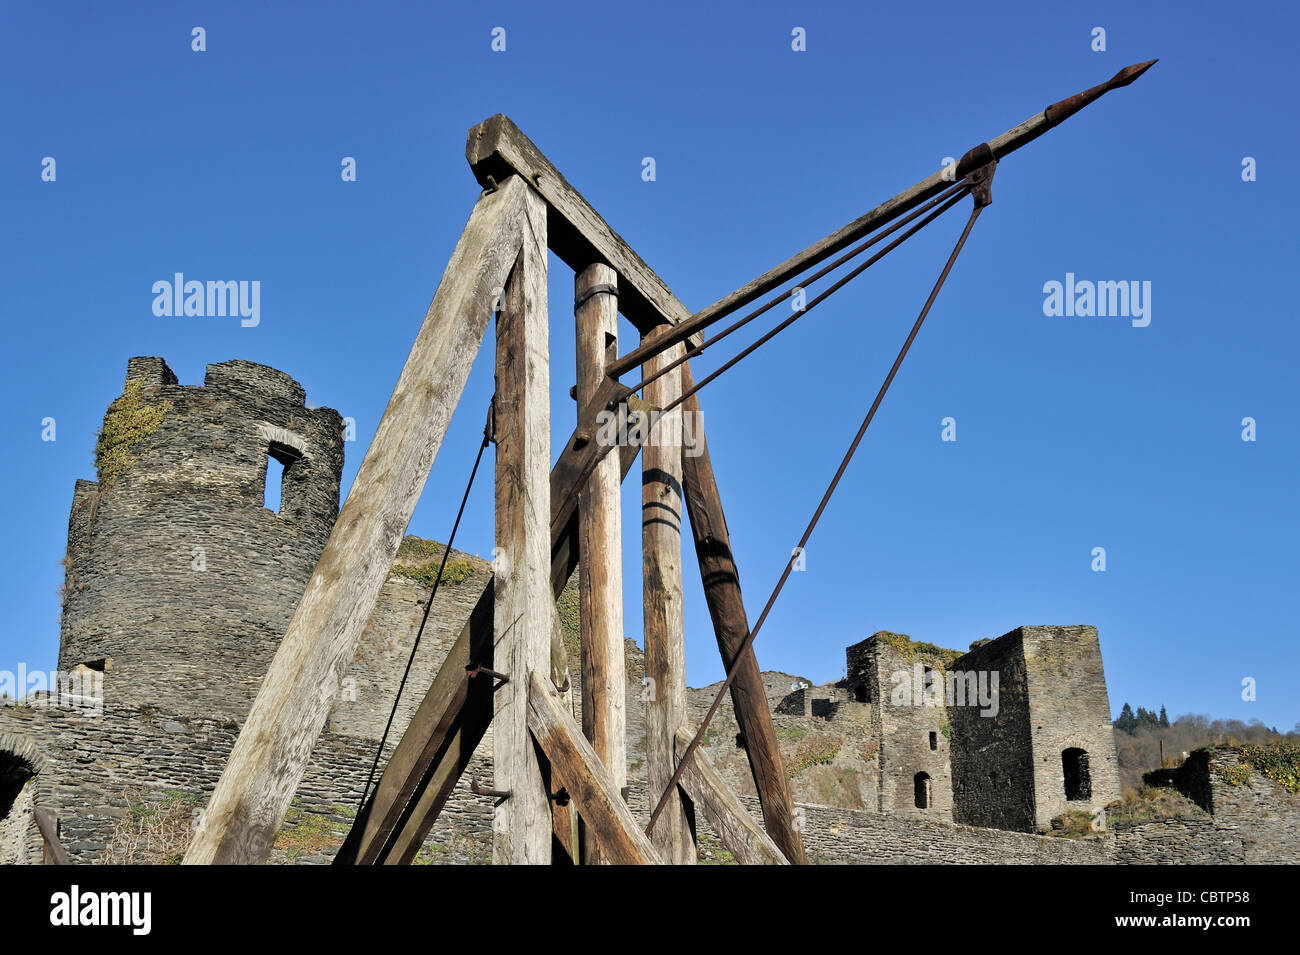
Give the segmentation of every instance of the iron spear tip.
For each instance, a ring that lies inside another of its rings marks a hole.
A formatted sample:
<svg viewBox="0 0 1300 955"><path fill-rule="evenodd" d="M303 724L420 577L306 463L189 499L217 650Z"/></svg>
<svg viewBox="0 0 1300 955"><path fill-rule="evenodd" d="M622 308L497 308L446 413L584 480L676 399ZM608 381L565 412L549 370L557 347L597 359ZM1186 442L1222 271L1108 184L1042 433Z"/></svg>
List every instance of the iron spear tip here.
<svg viewBox="0 0 1300 955"><path fill-rule="evenodd" d="M1129 85L1158 61L1154 59L1126 67L1114 75L1110 80L1047 107L1045 114L1051 127L1056 125L1113 89Z"/></svg>
<svg viewBox="0 0 1300 955"><path fill-rule="evenodd" d="M1144 73L1153 65L1158 62L1158 58L1131 65L1120 70L1106 85L1110 88L1116 88L1129 85Z"/></svg>

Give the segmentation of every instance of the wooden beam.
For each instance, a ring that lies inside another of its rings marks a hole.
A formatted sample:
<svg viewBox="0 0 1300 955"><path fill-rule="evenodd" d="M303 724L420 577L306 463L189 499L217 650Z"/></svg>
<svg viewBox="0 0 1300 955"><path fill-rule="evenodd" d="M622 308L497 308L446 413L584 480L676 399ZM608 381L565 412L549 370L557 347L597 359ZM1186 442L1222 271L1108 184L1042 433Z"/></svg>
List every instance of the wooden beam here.
<svg viewBox="0 0 1300 955"><path fill-rule="evenodd" d="M467 681L473 694L460 712L446 741L435 752L434 758L424 767L414 798L398 816L398 822L379 860L386 864L411 865L485 734L493 715L492 686L496 682L483 675ZM557 612L552 612L552 679L562 686L566 680L562 632ZM559 831L569 825L565 814L553 809L557 834L571 855L572 834ZM486 642L490 645L493 633L492 619L487 618ZM490 668L492 661L490 647L481 665ZM556 671L558 665L562 674L557 680Z"/></svg>
<svg viewBox="0 0 1300 955"><path fill-rule="evenodd" d="M573 718L563 707L555 690L541 674L533 672L528 679L529 726L534 737L555 770L563 776L572 800L585 824L597 834L603 860L611 864L658 864L661 860L624 801L609 772L600 761Z"/></svg>
<svg viewBox="0 0 1300 955"><path fill-rule="evenodd" d="M71 864L68 856L58 837L58 828L57 817L50 810L35 806L34 811L35 820L43 841L43 864L50 865L67 865Z"/></svg>
<svg viewBox="0 0 1300 955"><path fill-rule="evenodd" d="M424 802L419 819L428 818L431 826L490 723L493 710L491 680L485 677L468 678L467 669L472 662L491 669L493 661L493 581L489 579L468 620L447 654L433 682L393 752L378 783L333 861L337 865L353 864L366 865L403 860L403 850L413 843L412 856L423 840L394 838L394 830L406 827L412 817L411 802Z"/></svg>
<svg viewBox="0 0 1300 955"><path fill-rule="evenodd" d="M748 812L704 751L697 747L679 782L695 805L702 807L706 817L726 847L741 865L789 865L788 861L774 842ZM691 742L692 734L683 727L677 731L675 739L677 757L683 754Z"/></svg>
<svg viewBox="0 0 1300 955"><path fill-rule="evenodd" d="M511 273L496 328L495 467L496 550L494 564L494 660L509 680L496 690L493 729L493 761L496 789L511 794L497 803L493 821L493 860L495 864L550 864L552 856L551 827L537 824L551 815L545 774L528 731L528 675L532 672L549 675L553 598L550 587L550 419L546 219L545 202L530 189L523 201L523 240L516 265Z"/></svg>
<svg viewBox="0 0 1300 955"><path fill-rule="evenodd" d="M818 241L684 321L676 322L673 331L654 346L661 348L689 339L692 344L698 344L698 338L709 325L751 302L938 194L984 163L999 160L1027 144L1109 91L1132 83L1157 61L1151 60L1124 68L1108 81L1054 104L998 136L967 151L954 166L944 166L919 182L886 200L838 230ZM616 378L646 361L651 354L643 347L619 359L608 372Z"/></svg>
<svg viewBox="0 0 1300 955"><path fill-rule="evenodd" d="M738 575L716 481L711 465L697 398L693 395L682 405L695 430L696 454L683 453L684 492L705 594L724 666L729 670L749 631ZM733 706L762 807L768 833L792 864L807 864L801 838L793 822L793 803L779 751L761 673L751 646L745 650L731 688ZM682 388L687 391L694 387L689 362L682 365Z"/></svg>
<svg viewBox="0 0 1300 955"><path fill-rule="evenodd" d="M646 772L649 791L657 795L666 789L676 768L673 735L687 720L682 572L682 415L680 407L657 419L649 432L642 455L642 524L644 661L646 678L645 703ZM693 817L689 806L675 789L650 836L661 857L672 864L696 864ZM646 385L644 399L653 406L664 408L680 396L680 372L675 370ZM642 370L647 377L685 352L680 344L649 362ZM668 330L665 324L647 337L652 338Z"/></svg>
<svg viewBox="0 0 1300 955"><path fill-rule="evenodd" d="M479 199L450 260L347 499L265 677L184 860L186 864L255 864L266 860L391 566L480 346L496 296L518 254L527 185L515 177Z"/></svg>
<svg viewBox="0 0 1300 955"><path fill-rule="evenodd" d="M545 198L548 208L548 238L551 250L577 273L598 261L609 266L621 277L618 307L637 329L644 333L663 323L675 324L688 318L691 312L674 296L663 281L609 225L507 116L498 113L468 130L465 156L479 184L489 185L489 177L499 183L512 174L519 174Z"/></svg>
<svg viewBox="0 0 1300 955"><path fill-rule="evenodd" d="M493 632L492 585L490 578L442 667L398 743L367 805L362 809L334 863L340 865L409 860L422 843L464 767L455 762L464 750L467 759L491 721L492 708L489 704L481 724L462 713L454 724L448 723L448 712L453 711L464 664L472 658L490 667ZM563 527L553 527L551 585L557 599L577 565L577 505L568 508L570 519ZM558 618L552 618L552 677L557 685L565 685L569 665ZM620 479L625 478L640 451L639 444L620 448ZM564 493L566 475L571 472L557 463L551 474L552 501ZM571 848L572 833L567 839L557 832L557 838ZM563 827L563 813L556 810L557 825ZM459 681L448 685L447 680L454 676Z"/></svg>
<svg viewBox="0 0 1300 955"><path fill-rule="evenodd" d="M581 643L582 729L598 758L608 769L619 792L627 785L626 717L622 582L622 553L619 455L605 454L578 492L579 536L579 608ZM575 303L577 393L578 407L585 407L599 391L607 361L617 356L617 275L611 267L595 263L575 275ZM601 858L598 843L584 825L582 843L583 864L598 864Z"/></svg>

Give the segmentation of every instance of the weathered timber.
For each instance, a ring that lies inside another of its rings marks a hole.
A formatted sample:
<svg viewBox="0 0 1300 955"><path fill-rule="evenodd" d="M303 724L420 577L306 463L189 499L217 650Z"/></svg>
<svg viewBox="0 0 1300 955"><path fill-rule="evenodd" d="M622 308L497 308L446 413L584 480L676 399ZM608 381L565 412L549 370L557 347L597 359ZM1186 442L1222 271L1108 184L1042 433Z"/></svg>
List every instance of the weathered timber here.
<svg viewBox="0 0 1300 955"><path fill-rule="evenodd" d="M619 456L607 453L596 465L578 492L579 542L579 608L581 643L582 728L595 753L612 775L617 791L626 786L626 716L622 590L621 480ZM609 266L596 263L575 274L575 334L577 381L576 390L579 407L586 407L600 390L606 362L617 355L617 273ZM599 843L584 825L582 831L582 863L599 864Z"/></svg>
<svg viewBox="0 0 1300 955"><path fill-rule="evenodd" d="M410 826L413 817L428 818L431 826L492 719L492 681L485 676L470 678L466 672L471 663L493 668L493 580L489 579L468 621L449 650L433 682L395 748L374 791L359 814L333 863L365 865L403 861L403 850L413 842L412 856L423 840L393 834ZM422 811L413 809L412 802L424 803Z"/></svg>
<svg viewBox="0 0 1300 955"><path fill-rule="evenodd" d="M724 666L729 671L749 632L737 568L730 546L729 535L706 442L697 397L693 395L683 405L686 415L693 419L697 454L683 455L683 488L705 594ZM802 840L793 822L793 805L758 664L751 646L744 649L731 690L733 707L764 814L768 834L793 864L806 864ZM682 365L682 388L688 392L694 385L689 362Z"/></svg>
<svg viewBox="0 0 1300 955"><path fill-rule="evenodd" d="M448 264L387 407L322 554L286 630L184 860L188 864L246 864L265 862L391 566L484 336L496 296L519 253L527 185L515 177L479 199Z"/></svg>
<svg viewBox="0 0 1300 955"><path fill-rule="evenodd" d="M642 452L642 523L644 660L646 681L645 706L646 771L649 793L659 794L668 786L675 768L673 736L686 720L687 706L685 669L682 567L682 409L678 407L654 421ZM696 856L691 809L675 788L650 837L661 857L671 864L695 864ZM649 404L664 408L680 395L681 377L676 369L647 384L644 396ZM685 352L681 344L651 360L643 369L647 377ZM647 337L666 332L666 324Z"/></svg>
<svg viewBox="0 0 1300 955"><path fill-rule="evenodd" d="M460 711L445 742L435 750L433 759L423 768L419 786L414 791L415 798L399 816L397 827L392 833L381 861L387 864L411 865L492 720L493 706L490 698L493 679L483 674L468 680L469 688L474 695ZM552 612L552 680L560 687L566 682L562 629L557 613ZM569 854L572 839L567 811L562 807L553 807L555 834ZM485 627L476 627L475 632L483 631L489 645L493 635L493 621L488 617ZM480 665L491 669L491 652L489 647ZM560 667L560 677L556 677L556 666Z"/></svg>
<svg viewBox="0 0 1300 955"><path fill-rule="evenodd" d="M618 308L640 332L647 332L666 321L672 325L689 317L690 311L674 296L663 281L611 227L507 116L498 113L468 130L466 158L478 183L487 186L490 179L500 183L513 173L522 176L546 201L548 208L548 237L551 250L578 274L596 261L609 265L621 277Z"/></svg>
<svg viewBox="0 0 1300 955"><path fill-rule="evenodd" d="M739 864L746 865L789 865L788 860L759 824L747 811L705 752L697 748L682 775L679 784L696 806L701 807L714 830ZM692 735L686 728L678 728L675 738L675 748L678 759L691 744Z"/></svg>
<svg viewBox="0 0 1300 955"><path fill-rule="evenodd" d="M550 436L546 216L544 202L530 189L523 200L522 246L506 287L504 301L497 322L495 425L496 432L494 601L495 667L511 678L497 688L494 698L493 753L495 788L512 794L496 804L493 821L493 860L495 864L550 864L552 857L551 826L538 823L551 818L546 768L541 765L528 729L528 673L550 674L553 597L550 586L550 525L549 504Z"/></svg>
<svg viewBox="0 0 1300 955"><path fill-rule="evenodd" d="M599 759L570 713L565 710L555 690L539 672L533 672L528 677L529 726L538 744L556 771L565 779L568 792L587 828L595 833L601 849L602 860L611 864L658 864L661 860L624 801L609 772Z"/></svg>
<svg viewBox="0 0 1300 955"><path fill-rule="evenodd" d="M444 761L455 760L467 745L470 753L491 722L490 706L481 723L458 723L434 740L434 736L454 704L443 673L458 675L455 665L448 670L450 661L466 656L466 647L485 648L474 651L474 659L490 667L492 630L492 586L490 578L441 670L398 743L370 800L358 815L347 840L335 859L335 864L367 864L367 860L383 862L407 861L406 848L412 858L430 829L461 772L454 761L444 767ZM551 582L553 595L558 598L577 565L577 506L569 506L569 523L553 529ZM552 679L558 687L566 684L569 664L557 618L552 635ZM566 459L563 454L551 475L552 500L563 494L568 470L561 466ZM625 478L641 449L638 443L620 448L620 479ZM572 855L573 834L563 835L559 830L566 827L565 806L554 807L558 839Z"/></svg>
<svg viewBox="0 0 1300 955"><path fill-rule="evenodd" d="M70 865L68 856L58 837L58 827L57 818L50 810L37 806L34 810L35 820L43 841L43 864L50 865Z"/></svg>

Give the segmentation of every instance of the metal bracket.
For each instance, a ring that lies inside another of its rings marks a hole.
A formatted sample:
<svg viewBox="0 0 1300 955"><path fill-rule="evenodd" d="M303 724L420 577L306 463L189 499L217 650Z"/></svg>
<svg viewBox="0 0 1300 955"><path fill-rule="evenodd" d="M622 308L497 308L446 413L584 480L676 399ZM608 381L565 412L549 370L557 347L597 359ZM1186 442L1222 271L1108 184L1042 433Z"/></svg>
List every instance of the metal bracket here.
<svg viewBox="0 0 1300 955"><path fill-rule="evenodd" d="M971 171L966 177L971 185L971 194L977 209L990 205L992 201L991 186L997 164L995 159Z"/></svg>
<svg viewBox="0 0 1300 955"><path fill-rule="evenodd" d="M485 789L480 786L476 777L471 777L471 781L470 790L474 795L485 796L501 799L509 799L512 795L512 791L506 790Z"/></svg>
<svg viewBox="0 0 1300 955"><path fill-rule="evenodd" d="M618 288L616 284L594 284L588 288L580 295L575 297L574 306L575 312L590 299L598 294L611 294L618 298Z"/></svg>
<svg viewBox="0 0 1300 955"><path fill-rule="evenodd" d="M492 688L495 690L509 681L509 676L485 667L479 664L467 664L466 669L467 677L471 679L481 675L500 680L501 681Z"/></svg>

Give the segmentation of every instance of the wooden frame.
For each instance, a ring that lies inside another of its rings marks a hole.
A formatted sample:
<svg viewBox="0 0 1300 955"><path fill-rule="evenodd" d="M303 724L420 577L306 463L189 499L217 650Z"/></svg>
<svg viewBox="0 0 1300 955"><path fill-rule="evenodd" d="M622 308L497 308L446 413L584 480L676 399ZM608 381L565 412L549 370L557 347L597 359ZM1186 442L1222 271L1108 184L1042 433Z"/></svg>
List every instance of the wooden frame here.
<svg viewBox="0 0 1300 955"><path fill-rule="evenodd" d="M410 863L488 729L494 723L494 862L580 861L570 814L554 796L563 787L596 850L585 861L690 863L695 857L691 789L738 856L748 861L781 861L735 810L739 803L703 761L688 772L651 840L637 825L625 798L621 591L617 513L609 506L641 449L636 443L614 450L596 438L596 421L625 390L607 371L617 357L615 308L642 332L642 345L660 340L691 313L507 118L496 116L470 131L467 159L485 189L462 234L356 480L222 775L185 863L264 862L376 600L481 342L494 305L499 303L495 400L497 552L494 573L338 854L338 864ZM686 717L680 571L684 468L680 411L656 423L643 467L643 505L657 512L643 527L647 665L656 685L647 710L650 786L665 785L677 766L677 736ZM550 422L546 300L548 247L577 270L579 357L578 422L548 476ZM780 764L765 698L748 670L737 679L737 715L763 753L764 778L755 777L769 827L779 825L782 849L797 862L788 790ZM578 564L582 552L605 573L588 575L583 611L584 735L562 701L568 671L552 602ZM673 401L690 377L674 371L616 407L621 421ZM647 361L647 372L683 353L681 344ZM472 665L504 672L506 680L468 675ZM743 607L727 633L744 626ZM598 655L604 666L590 672L587 663Z"/></svg>

